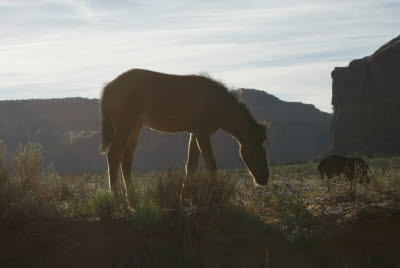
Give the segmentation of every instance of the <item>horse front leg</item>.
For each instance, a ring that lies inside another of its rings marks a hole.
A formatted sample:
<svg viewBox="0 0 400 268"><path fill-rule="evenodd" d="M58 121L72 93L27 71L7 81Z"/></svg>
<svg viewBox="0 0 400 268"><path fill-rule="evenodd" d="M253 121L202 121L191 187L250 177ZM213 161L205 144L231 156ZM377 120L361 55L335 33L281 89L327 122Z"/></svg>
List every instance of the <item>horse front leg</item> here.
<svg viewBox="0 0 400 268"><path fill-rule="evenodd" d="M202 134L204 135L197 135L197 142L204 159L206 167L207 172L212 176L215 176L216 174L217 167L216 162L212 148L210 139L209 135Z"/></svg>
<svg viewBox="0 0 400 268"><path fill-rule="evenodd" d="M188 152L186 166L185 168L186 174L184 182L183 181L180 197L180 201L181 201L188 198L193 189L190 189L190 183L185 183L193 177L196 172L198 167L198 163L200 155L200 151L197 143L197 139L195 135L194 134L190 134L190 138L188 146ZM189 189L188 187L189 184Z"/></svg>

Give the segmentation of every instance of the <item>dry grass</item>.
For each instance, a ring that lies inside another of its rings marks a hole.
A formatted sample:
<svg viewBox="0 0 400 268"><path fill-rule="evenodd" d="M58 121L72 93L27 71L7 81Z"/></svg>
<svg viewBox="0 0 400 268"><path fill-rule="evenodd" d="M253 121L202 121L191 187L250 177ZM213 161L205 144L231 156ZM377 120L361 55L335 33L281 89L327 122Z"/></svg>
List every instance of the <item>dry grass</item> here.
<svg viewBox="0 0 400 268"><path fill-rule="evenodd" d="M105 183L103 178L91 178L90 176L70 175L62 176L56 173L53 168L43 169L42 162L42 155L39 146L31 143L25 146L21 146L15 154L10 155L2 143L0 143L0 224L13 224L20 221L24 221L36 218L50 218L67 216L80 217L89 215L88 202L97 190L104 187Z"/></svg>
<svg viewBox="0 0 400 268"><path fill-rule="evenodd" d="M1 209L0 222L3 224L8 224L30 219L36 217L53 217L58 213L54 204L57 197L57 185L51 176L44 176L40 173L41 167L41 156L40 151L36 145L30 144L24 147L20 147L16 154L11 157L7 155L3 144L1 144L1 170L3 168L0 189L2 198L0 203ZM8 171L13 167L15 175ZM5 167L7 167L7 171L4 171Z"/></svg>
<svg viewBox="0 0 400 268"><path fill-rule="evenodd" d="M312 245L322 245L318 242L333 236L333 230L340 225L391 216L395 207L399 212L400 190L400 158L378 159L368 159L373 173L369 185L359 184L340 177L333 181L329 192L326 181L321 181L315 163L296 164L272 167L272 176L268 187L255 186L245 170L221 171L213 178L202 172L185 181L184 171L173 169L163 172L154 172L134 174L133 179L135 202L135 212L113 207L114 200L108 189L107 177L103 174L98 175L90 174L60 175L51 168L43 169L41 161L40 147L33 144L24 145L14 154L9 154L0 141L0 231L10 232L15 226L50 218L59 223L61 219L76 218L69 222L93 224L101 233L104 227L125 226L121 236L130 231L136 238L141 237L147 242L128 254L133 259L129 262L140 265L147 263L156 264L175 263L169 256L174 256L180 261L181 267L191 267L196 264L200 267L224 267L228 265L217 265L218 261L225 258L225 254L231 254L229 258L240 261L261 247L264 253L267 241L278 241L277 245L271 243L272 263L277 259L275 254L287 243L292 249L313 250ZM56 246L58 240L47 237L47 229L43 227L43 237L27 242L30 249L47 242L44 250ZM350 258L337 257L345 266L359 257L362 264L367 258L361 253ZM261 265L243 265L236 263L242 267L258 267ZM202 266L198 263L203 256L206 264ZM190 253L185 259L182 252ZM248 253L243 253L249 245ZM273 240L278 233L280 238ZM194 252L196 248L203 252ZM250 256L247 263L252 263ZM164 242L160 237L167 238ZM332 260L330 254L327 259Z"/></svg>
<svg viewBox="0 0 400 268"><path fill-rule="evenodd" d="M400 200L400 158L367 159L372 170L371 182L367 185L351 182L344 178L337 178L328 190L326 181L321 181L315 163L296 164L272 167L271 183L266 187L255 186L246 171L221 171L213 178L202 172L185 181L183 171L175 170L135 174L133 180L135 200L135 206L146 212L140 215L140 222L150 222L165 221L172 226L181 226L186 240L191 241L202 233L219 229L218 222L225 217L231 217L261 221L266 225L274 227L291 241L304 241L313 240L329 234L331 225L351 221L358 212L366 208L385 205L396 206ZM84 218L93 216L93 199L98 191L109 190L106 175L81 174L73 175L59 175L52 168L44 170L42 166L40 147L31 143L22 147L11 156L0 142L0 224L5 225L38 217L65 217ZM124 209L116 213L121 217L134 218L136 215ZM208 222L208 227L204 229L204 222Z"/></svg>

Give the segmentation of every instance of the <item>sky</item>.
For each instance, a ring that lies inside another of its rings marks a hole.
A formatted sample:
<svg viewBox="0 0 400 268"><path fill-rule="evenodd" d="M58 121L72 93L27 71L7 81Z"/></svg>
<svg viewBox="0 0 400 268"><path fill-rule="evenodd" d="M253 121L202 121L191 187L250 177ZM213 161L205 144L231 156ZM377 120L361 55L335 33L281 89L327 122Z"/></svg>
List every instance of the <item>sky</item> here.
<svg viewBox="0 0 400 268"><path fill-rule="evenodd" d="M98 98L102 87L121 73L132 68L140 68L175 74L196 74L205 72L234 88L253 88L266 91L286 101L297 101L313 104L322 111L331 112L331 72L335 66L347 66L351 60L369 55L382 45L400 34L400 0L322 0L318 1L304 0L293 1L259 0L211 0L163 0L109 0L0 0L0 100L18 99L77 97Z"/></svg>

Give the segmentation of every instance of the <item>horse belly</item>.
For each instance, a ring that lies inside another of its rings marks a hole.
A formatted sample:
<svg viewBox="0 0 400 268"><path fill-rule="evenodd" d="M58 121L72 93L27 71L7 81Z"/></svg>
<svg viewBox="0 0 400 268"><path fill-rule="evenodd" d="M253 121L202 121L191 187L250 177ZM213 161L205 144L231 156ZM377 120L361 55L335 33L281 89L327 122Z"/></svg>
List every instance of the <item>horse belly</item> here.
<svg viewBox="0 0 400 268"><path fill-rule="evenodd" d="M190 132L192 128L191 126L191 122L189 122L182 117L177 117L179 116L164 114L166 115L153 116L143 115L140 117L140 121L145 125L155 130L163 132L169 132L173 133L184 132Z"/></svg>

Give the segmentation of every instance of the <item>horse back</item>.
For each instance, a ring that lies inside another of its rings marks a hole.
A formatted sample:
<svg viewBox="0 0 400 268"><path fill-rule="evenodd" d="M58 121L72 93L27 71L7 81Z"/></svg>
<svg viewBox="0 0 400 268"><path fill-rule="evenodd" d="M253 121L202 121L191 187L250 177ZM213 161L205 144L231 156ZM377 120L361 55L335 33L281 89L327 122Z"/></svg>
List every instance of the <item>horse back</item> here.
<svg viewBox="0 0 400 268"><path fill-rule="evenodd" d="M354 173L354 161L353 161L349 158L339 155L331 155L329 156L324 158L320 160L319 169L324 171L328 178L330 178L344 174L348 177L352 177L352 173Z"/></svg>
<svg viewBox="0 0 400 268"><path fill-rule="evenodd" d="M174 75L161 73L139 69L133 69L122 74L109 83L103 91L102 104L102 109L108 110L110 115L115 118L130 118L134 115L137 116L142 123L152 128L162 131L171 132L192 131L197 128L199 124L205 125L214 131L216 127L213 122L217 120L220 99L214 83L205 77L194 75Z"/></svg>

